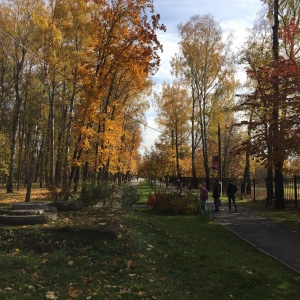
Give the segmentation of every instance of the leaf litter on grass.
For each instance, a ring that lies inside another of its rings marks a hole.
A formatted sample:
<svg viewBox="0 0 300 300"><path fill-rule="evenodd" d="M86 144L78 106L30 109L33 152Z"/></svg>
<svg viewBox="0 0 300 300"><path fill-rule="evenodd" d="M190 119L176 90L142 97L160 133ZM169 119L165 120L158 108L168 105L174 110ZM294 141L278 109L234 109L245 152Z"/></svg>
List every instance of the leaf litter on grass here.
<svg viewBox="0 0 300 300"><path fill-rule="evenodd" d="M283 272L284 276L272 276L266 273L264 265L269 263L264 261L260 265L260 272L256 271L250 260L254 262L262 256L250 251L248 246L240 247L240 242L224 230L219 228L211 221L203 217L171 217L132 212L123 215L118 211L96 209L59 213L57 222L35 226L11 228L4 227L0 229L5 234L1 235L0 254L1 270L11 270L11 266L20 266L13 274L6 273L0 274L1 278L0 288L5 298L0 299L40 299L47 296L54 299L86 299L168 299L172 297L178 299L224 299L224 295L237 299L253 279L265 278L264 280L251 285L252 296L247 294L245 300L256 299L259 294L263 300L271 295L275 285L279 283L277 278L285 278L289 283L288 290L283 291L292 298L294 285L289 272ZM236 287L232 291L230 285L232 276L239 279ZM231 256L233 249L238 255L236 263ZM247 261L238 262L247 250ZM222 264L215 264L216 257L222 259ZM262 291L261 287L267 285L270 292ZM202 282L204 286L195 285L195 281ZM216 254L220 248L223 254ZM278 296L271 299L285 299ZM286 286L281 281L281 286Z"/></svg>

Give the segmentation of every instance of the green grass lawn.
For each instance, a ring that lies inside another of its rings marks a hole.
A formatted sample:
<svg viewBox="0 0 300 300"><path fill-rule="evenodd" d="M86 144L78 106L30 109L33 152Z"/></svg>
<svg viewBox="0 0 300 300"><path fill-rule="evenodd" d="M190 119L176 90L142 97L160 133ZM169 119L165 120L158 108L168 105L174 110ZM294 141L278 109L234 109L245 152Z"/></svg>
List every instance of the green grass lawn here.
<svg viewBox="0 0 300 300"><path fill-rule="evenodd" d="M141 196L140 202L143 203L147 202L148 198L148 194L152 192L152 189L151 189L146 181L141 181L139 185L139 192Z"/></svg>
<svg viewBox="0 0 300 300"><path fill-rule="evenodd" d="M91 208L78 212L68 212L60 213L57 221L52 224L14 227L0 226L0 300L45 299L95 299L99 300L110 299L174 299L183 300L197 299L210 300L238 299L247 300L300 299L300 278L299 274L253 247L205 215L186 215L176 216L156 215L150 210L129 210L123 214ZM295 211L286 213L270 210L261 205L239 200L238 205L279 219L292 220L295 225L297 219ZM145 198L150 191L149 187L142 182L140 188ZM113 234L102 229L114 228ZM222 204L227 205L225 196Z"/></svg>
<svg viewBox="0 0 300 300"><path fill-rule="evenodd" d="M58 229L41 228L37 226L31 227L1 228L0 253L0 299L154 299L244 299L299 299L300 276L282 264L257 250L204 215L176 216L159 216L147 211L130 211L121 217L118 235L113 239L105 239L98 230L73 228L69 226Z"/></svg>

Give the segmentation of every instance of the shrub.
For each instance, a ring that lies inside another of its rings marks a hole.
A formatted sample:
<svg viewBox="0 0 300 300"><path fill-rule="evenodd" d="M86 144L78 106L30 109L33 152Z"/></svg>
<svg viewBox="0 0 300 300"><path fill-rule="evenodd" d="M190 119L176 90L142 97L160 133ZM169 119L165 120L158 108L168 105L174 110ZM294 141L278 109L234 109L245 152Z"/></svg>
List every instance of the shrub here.
<svg viewBox="0 0 300 300"><path fill-rule="evenodd" d="M197 196L190 193L183 194L173 193L161 193L157 193L148 195L148 200L146 204L152 206L153 210L159 213L166 214L183 214L194 213L198 211L199 207L199 202Z"/></svg>
<svg viewBox="0 0 300 300"><path fill-rule="evenodd" d="M111 201L110 201L114 191L113 187L106 186L108 185L103 183L98 184L90 183L84 183L82 187L80 200L86 207L89 206L93 206L99 203L103 206L111 205Z"/></svg>
<svg viewBox="0 0 300 300"><path fill-rule="evenodd" d="M140 188L137 186L132 186L127 184L123 186L122 185L121 202L120 200L121 207L131 207L136 203L140 201L141 195L138 190Z"/></svg>
<svg viewBox="0 0 300 300"><path fill-rule="evenodd" d="M139 201L141 196L138 190L138 186L132 186L127 184L120 187L114 186L109 186L103 183L97 184L87 183L83 185L81 193L81 197L80 199L84 206L93 206L99 204L105 207L111 207L116 204L118 204L122 207L130 207Z"/></svg>

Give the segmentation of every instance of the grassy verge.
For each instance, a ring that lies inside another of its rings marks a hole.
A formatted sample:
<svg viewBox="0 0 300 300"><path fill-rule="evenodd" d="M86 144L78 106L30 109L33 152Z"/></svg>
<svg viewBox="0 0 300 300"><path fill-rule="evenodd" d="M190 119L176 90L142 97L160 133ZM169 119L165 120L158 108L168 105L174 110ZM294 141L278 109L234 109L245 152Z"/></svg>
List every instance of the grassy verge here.
<svg viewBox="0 0 300 300"><path fill-rule="evenodd" d="M174 216L170 217L149 215L145 216L129 215L127 220L134 229L139 241L140 249L148 250L147 255L155 271L155 281L146 289L148 297L153 296L163 299L260 299L287 299L296 295L300 278L272 259L264 255L239 239L226 230L204 216ZM144 244L140 245L142 239Z"/></svg>
<svg viewBox="0 0 300 300"><path fill-rule="evenodd" d="M0 299L145 299L244 299L298 299L300 277L291 270L247 244L208 218L204 215L178 216L157 216L148 211L129 212L118 219L119 225L115 238L103 236L98 228L88 223L91 218L97 223L97 214L92 210L74 217L80 218L80 227L70 221L73 215L61 215L60 220L64 219L63 226L51 227L40 226L17 228L1 228L0 257ZM119 217L109 214L114 220Z"/></svg>

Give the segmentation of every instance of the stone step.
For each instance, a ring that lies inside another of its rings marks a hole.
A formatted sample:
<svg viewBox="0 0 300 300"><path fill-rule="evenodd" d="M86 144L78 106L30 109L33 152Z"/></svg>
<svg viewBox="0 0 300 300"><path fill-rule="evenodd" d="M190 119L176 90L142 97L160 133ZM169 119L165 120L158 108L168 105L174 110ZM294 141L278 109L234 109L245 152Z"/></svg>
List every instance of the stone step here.
<svg viewBox="0 0 300 300"><path fill-rule="evenodd" d="M21 209L23 210L15 209L10 209L12 210L7 210L7 214L10 215L41 215L45 213L45 210L41 209Z"/></svg>
<svg viewBox="0 0 300 300"><path fill-rule="evenodd" d="M29 202L19 202L15 203L12 203L11 208L0 209L0 224L9 225L27 225L42 224L53 221L57 220L57 209L48 205L47 203Z"/></svg>
<svg viewBox="0 0 300 300"><path fill-rule="evenodd" d="M16 210L39 209L43 209L45 210L49 209L49 205L47 203L41 202L14 202L16 203L12 203L11 208Z"/></svg>
<svg viewBox="0 0 300 300"><path fill-rule="evenodd" d="M46 215L42 214L43 215L0 215L0 224L9 225L29 225L42 224L47 223L47 219Z"/></svg>

